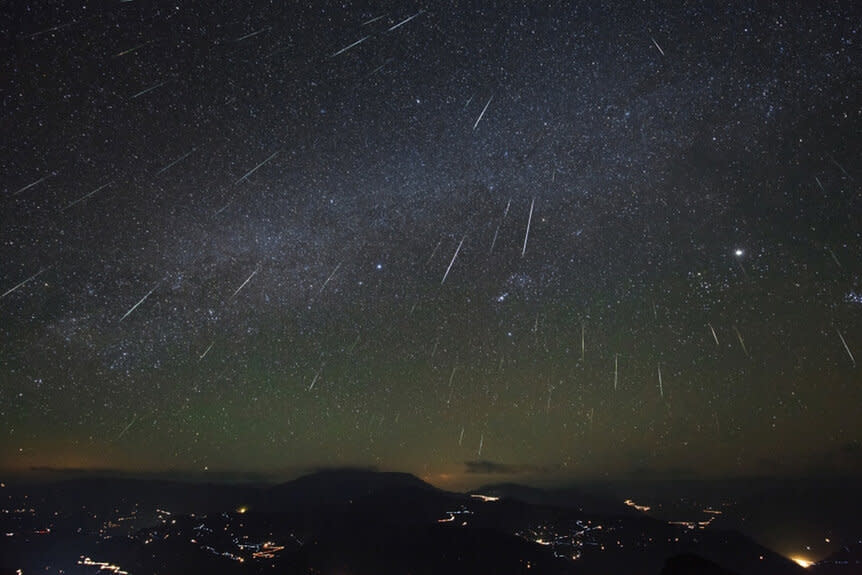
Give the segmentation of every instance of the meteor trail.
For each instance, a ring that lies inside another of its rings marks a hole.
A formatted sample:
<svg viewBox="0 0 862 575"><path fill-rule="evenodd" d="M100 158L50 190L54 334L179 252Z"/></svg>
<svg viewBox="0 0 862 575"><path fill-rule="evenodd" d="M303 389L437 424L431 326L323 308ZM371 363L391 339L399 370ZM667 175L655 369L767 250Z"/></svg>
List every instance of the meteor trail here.
<svg viewBox="0 0 862 575"><path fill-rule="evenodd" d="M856 362L854 357L844 337L840 331L836 327L836 331L843 345L845 350L850 358L852 362L854 367L856 366Z"/></svg>
<svg viewBox="0 0 862 575"><path fill-rule="evenodd" d="M492 253L498 237L499 231L508 213L511 203L511 199L510 197L504 210L502 218L500 222L497 226L494 234L489 252L489 256Z"/></svg>
<svg viewBox="0 0 862 575"><path fill-rule="evenodd" d="M231 297L235 297L249 282L260 270L259 264L255 269L250 275L236 290Z"/></svg>
<svg viewBox="0 0 862 575"><path fill-rule="evenodd" d="M450 404L454 390L453 382L455 373L457 369L457 365L453 367L449 381L449 395L447 401L447 408Z"/></svg>
<svg viewBox="0 0 862 575"><path fill-rule="evenodd" d="M819 178L820 177L815 176L816 183L817 183L821 191L825 193L825 190Z"/></svg>
<svg viewBox="0 0 862 575"><path fill-rule="evenodd" d="M708 326L714 339L717 346L721 345L720 344L715 331L711 323L708 323Z"/></svg>
<svg viewBox="0 0 862 575"><path fill-rule="evenodd" d="M360 334L357 334L357 336L355 340L348 350L348 353L352 353L355 348L358 344L360 340L361 336L361 332Z"/></svg>
<svg viewBox="0 0 862 575"><path fill-rule="evenodd" d="M378 66L373 70L369 73L368 73L366 77L369 77L373 75L377 72L384 68L384 67L392 61L392 59L389 59L385 61L385 62Z"/></svg>
<svg viewBox="0 0 862 575"><path fill-rule="evenodd" d="M36 186L51 176L51 173L21 188L12 194L12 196L16 196L31 188Z"/></svg>
<svg viewBox="0 0 862 575"><path fill-rule="evenodd" d="M213 341L205 350L199 357L199 361L203 360L212 348L213 347L215 342Z"/></svg>
<svg viewBox="0 0 862 575"><path fill-rule="evenodd" d="M43 268L43 269L27 278L5 292L1 296L0 294L0 299L2 299L8 295L16 291L43 273L50 268Z"/></svg>
<svg viewBox="0 0 862 575"><path fill-rule="evenodd" d="M58 25L33 33L26 37L33 39L37 37L51 32L58 31L71 26L77 23L78 21L73 19L74 20Z"/></svg>
<svg viewBox="0 0 862 575"><path fill-rule="evenodd" d="M132 53L145 46L151 43L150 41L138 45L128 49L122 51L112 56L114 58L123 56Z"/></svg>
<svg viewBox="0 0 862 575"><path fill-rule="evenodd" d="M473 131L475 131L479 123L483 117L492 100L493 100L494 95L492 95L487 102L473 126Z"/></svg>
<svg viewBox="0 0 862 575"><path fill-rule="evenodd" d="M439 240L425 264L426 266L430 264L430 263L440 246L442 242L442 238L441 240Z"/></svg>
<svg viewBox="0 0 862 575"><path fill-rule="evenodd" d="M119 440L131 427L137 420L137 414L135 414L132 420L124 428L118 435L115 440Z"/></svg>
<svg viewBox="0 0 862 575"><path fill-rule="evenodd" d="M831 248L827 247L826 248L827 250L838 267L841 268L842 266L840 262L835 254Z"/></svg>
<svg viewBox="0 0 862 575"><path fill-rule="evenodd" d="M75 200L67 205L60 210L63 212L67 210L73 206L83 201L97 193L111 184L111 181L100 186L83 196Z"/></svg>
<svg viewBox="0 0 862 575"><path fill-rule="evenodd" d="M274 158L279 152L278 150L272 154L266 159L257 165L243 176L237 180L234 184L235 185L245 180L249 177L259 169Z"/></svg>
<svg viewBox="0 0 862 575"><path fill-rule="evenodd" d="M196 151L194 147L190 151L175 160L159 170L155 173L153 177L158 176L166 171L186 158Z"/></svg>
<svg viewBox="0 0 862 575"><path fill-rule="evenodd" d="M320 371L318 371L315 375L307 391L311 391L313 388L320 375Z"/></svg>
<svg viewBox="0 0 862 575"><path fill-rule="evenodd" d="M138 307L154 292L161 283L162 279L156 283L150 291L145 295L134 305L121 317L119 321L121 322L125 319Z"/></svg>
<svg viewBox="0 0 862 575"><path fill-rule="evenodd" d="M737 336L739 342L744 352L747 357L750 357L741 334L736 326L733 327L733 328Z"/></svg>
<svg viewBox="0 0 862 575"><path fill-rule="evenodd" d="M169 80L165 80L157 84L143 90L131 96L130 99L135 99L152 91L166 84Z"/></svg>
<svg viewBox="0 0 862 575"><path fill-rule="evenodd" d="M532 217L534 208L535 198L532 199L530 210L525 235L524 241L522 249L522 257L524 257L527 245L528 238L530 230Z"/></svg>
<svg viewBox="0 0 862 575"><path fill-rule="evenodd" d="M361 26L365 26L377 21L378 21L384 17L384 15L379 15L381 16L374 17L362 23Z"/></svg>
<svg viewBox="0 0 862 575"><path fill-rule="evenodd" d="M332 279L337 272L341 265L340 261L322 285L318 293L318 294L322 293L322 292L331 279Z"/></svg>
<svg viewBox="0 0 862 575"><path fill-rule="evenodd" d="M852 181L853 181L853 179L850 175L840 163L836 160L832 154L827 152L826 154L829 158L840 170L846 177Z"/></svg>
<svg viewBox="0 0 862 575"><path fill-rule="evenodd" d="M497 239L500 227L500 225L498 225L496 229L494 234L489 252L489 256L492 253Z"/></svg>
<svg viewBox="0 0 862 575"><path fill-rule="evenodd" d="M462 237L457 248L443 277L441 281L441 285L444 283L460 250L466 235Z"/></svg>
<svg viewBox="0 0 862 575"><path fill-rule="evenodd" d="M585 359L585 323L586 322L582 321L581 330L581 361L583 362Z"/></svg>
<svg viewBox="0 0 862 575"><path fill-rule="evenodd" d="M420 15L425 11L421 9L419 12L394 25L387 30L387 32L391 32L409 22Z"/></svg>
<svg viewBox="0 0 862 575"><path fill-rule="evenodd" d="M252 32L241 37L236 39L237 42L253 37L262 33L270 29L268 28L270 27L266 27L253 32Z"/></svg>
<svg viewBox="0 0 862 575"><path fill-rule="evenodd" d="M335 57L347 51L363 42L371 36L367 35L353 43L341 49L330 55L330 59L331 58Z"/></svg>

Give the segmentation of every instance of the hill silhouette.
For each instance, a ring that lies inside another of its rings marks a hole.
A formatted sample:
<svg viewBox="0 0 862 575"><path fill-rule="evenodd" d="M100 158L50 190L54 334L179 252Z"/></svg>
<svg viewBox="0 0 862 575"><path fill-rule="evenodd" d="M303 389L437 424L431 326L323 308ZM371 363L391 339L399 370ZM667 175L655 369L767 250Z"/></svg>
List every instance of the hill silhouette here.
<svg viewBox="0 0 862 575"><path fill-rule="evenodd" d="M77 562L90 556L134 574L170 572L220 574L279 573L406 573L585 574L614 572L647 575L696 572L745 575L760 575L805 573L800 567L736 532L707 529L695 531L630 511L619 503L577 489L543 490L511 484L484 487L481 494L502 497L496 501L441 490L409 474L345 469L320 471L277 485L196 484L162 480L80 479L52 484L6 486L6 513L0 516L3 532L12 534L0 541L1 566L35 573L53 569L87 573Z"/></svg>

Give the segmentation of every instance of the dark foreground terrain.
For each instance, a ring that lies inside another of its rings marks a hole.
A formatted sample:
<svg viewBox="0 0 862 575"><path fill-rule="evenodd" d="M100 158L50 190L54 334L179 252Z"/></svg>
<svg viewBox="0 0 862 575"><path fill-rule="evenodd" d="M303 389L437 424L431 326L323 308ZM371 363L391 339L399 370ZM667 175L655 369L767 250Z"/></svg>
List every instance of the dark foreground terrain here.
<svg viewBox="0 0 862 575"><path fill-rule="evenodd" d="M707 573L766 574L806 572L800 566L737 532L699 524L683 525L653 518L612 499L568 492L564 506L549 496L541 502L541 492L513 486L496 486L471 494L444 492L408 474L328 470L275 486L218 485L130 479L85 479L38 485L5 485L2 490L2 572L89 574L205 573L209 574L286 573L328 574L431 573L619 573L638 574ZM827 564L813 567L815 572L856 573L858 552L848 548Z"/></svg>

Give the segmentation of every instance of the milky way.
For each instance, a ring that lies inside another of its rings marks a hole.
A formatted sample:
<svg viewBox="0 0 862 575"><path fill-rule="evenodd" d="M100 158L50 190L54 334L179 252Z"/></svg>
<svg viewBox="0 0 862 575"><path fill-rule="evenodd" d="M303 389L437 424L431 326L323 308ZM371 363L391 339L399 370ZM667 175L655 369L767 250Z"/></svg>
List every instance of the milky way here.
<svg viewBox="0 0 862 575"><path fill-rule="evenodd" d="M327 465L406 470L443 483L496 472L547 477L710 476L860 472L862 381L855 357L862 353L862 263L860 11L851 1L814 9L663 4L598 6L594 2L521 5L317 3L303 8L241 1L210 8L174 2L133 2L15 7L3 58L0 152L0 335L0 468L71 468L287 475Z"/></svg>

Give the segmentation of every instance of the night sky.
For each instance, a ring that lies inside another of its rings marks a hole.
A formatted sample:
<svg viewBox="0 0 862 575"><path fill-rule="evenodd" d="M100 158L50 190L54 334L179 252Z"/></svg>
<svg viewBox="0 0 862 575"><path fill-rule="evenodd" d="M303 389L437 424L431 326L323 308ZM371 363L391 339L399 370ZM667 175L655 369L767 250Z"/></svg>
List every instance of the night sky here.
<svg viewBox="0 0 862 575"><path fill-rule="evenodd" d="M862 474L862 95L860 9L853 1L752 7L747 3L499 3L268 3L243 1L219 4L175 2L18 3L4 7L0 123L0 470L76 469L283 477L322 467L358 466L407 471L443 486L496 480Z"/></svg>

